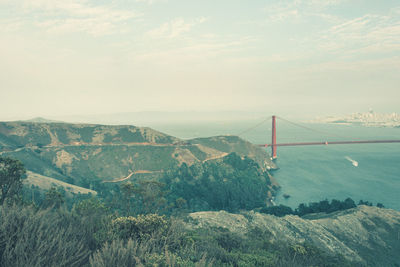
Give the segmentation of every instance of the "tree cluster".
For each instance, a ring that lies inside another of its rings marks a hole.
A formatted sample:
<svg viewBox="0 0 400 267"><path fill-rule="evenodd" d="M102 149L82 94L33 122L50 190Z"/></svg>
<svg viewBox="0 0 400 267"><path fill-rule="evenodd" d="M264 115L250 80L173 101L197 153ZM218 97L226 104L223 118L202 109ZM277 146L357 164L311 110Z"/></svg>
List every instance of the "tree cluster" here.
<svg viewBox="0 0 400 267"><path fill-rule="evenodd" d="M211 210L226 210L231 212L235 212L243 209L250 210L255 208L264 206L269 191L272 191L271 183L267 173L260 170L258 164L252 160L248 158L243 159L235 153L231 153L220 161L211 161L200 164L195 164L190 167L183 163L177 170L167 173L162 181L167 185L168 194L166 197L170 203L176 202L176 204L186 208L190 211Z"/></svg>
<svg viewBox="0 0 400 267"><path fill-rule="evenodd" d="M311 202L308 204L303 203L299 204L297 208L294 210L290 207L283 205L267 207L262 208L259 212L277 216L282 217L286 215L294 215L303 216L308 214L324 212L325 213L331 213L336 211L345 210L353 208L357 206L352 198L347 198L343 201L333 199L329 202L327 199L317 202ZM360 200L358 205L365 205L372 206L372 202ZM385 206L378 202L377 207L382 208Z"/></svg>

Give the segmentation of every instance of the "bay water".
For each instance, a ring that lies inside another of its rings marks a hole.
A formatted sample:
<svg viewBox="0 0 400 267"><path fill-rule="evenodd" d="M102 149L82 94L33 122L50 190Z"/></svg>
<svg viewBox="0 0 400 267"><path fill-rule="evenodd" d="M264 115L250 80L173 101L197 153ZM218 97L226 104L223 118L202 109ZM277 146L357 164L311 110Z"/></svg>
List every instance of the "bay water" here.
<svg viewBox="0 0 400 267"><path fill-rule="evenodd" d="M331 145L283 147L278 147L278 157L276 161L279 169L272 172L275 178L282 187L276 198L276 203L296 207L301 203L306 203L328 199L336 199L343 200L349 196L357 202L361 200L367 200L374 203L383 203L385 207L400 210L400 142L390 144L365 144ZM296 142L317 142L351 140L377 140L400 139L400 128L378 128L350 125L326 124L300 124L310 129L301 128L283 121L277 120L277 143ZM219 122L202 122L166 124L159 123L150 127L183 139L221 135L237 135L258 122L251 120L249 121ZM252 130L242 134L241 137L255 144L271 143L271 122L269 121ZM283 197L284 193L291 196L287 199Z"/></svg>

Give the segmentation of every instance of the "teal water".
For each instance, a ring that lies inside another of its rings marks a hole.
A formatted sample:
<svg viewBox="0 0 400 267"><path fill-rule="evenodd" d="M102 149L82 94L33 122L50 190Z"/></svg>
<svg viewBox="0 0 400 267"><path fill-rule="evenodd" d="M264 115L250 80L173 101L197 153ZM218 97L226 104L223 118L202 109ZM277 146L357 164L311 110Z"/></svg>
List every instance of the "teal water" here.
<svg viewBox="0 0 400 267"><path fill-rule="evenodd" d="M383 203L385 207L400 210L400 143L394 144L365 144L285 147L279 147L277 163L280 169L272 173L282 188L276 199L277 204L284 204L294 208L300 203L305 203L327 199L343 199L350 197L357 202L361 199L370 201L375 204L378 202ZM400 128L368 128L360 126L315 124L301 124L307 127L315 129L320 132L314 132L288 124L284 122L277 121L277 142L337 141L342 140L353 140L400 139ZM198 137L229 134L236 135L256 123L256 121L249 122L211 123L176 124L172 125L164 124L152 125L152 127L161 131L184 139ZM245 139L256 144L270 143L271 135L271 127L269 122L241 136ZM358 167L354 166L346 157L358 162ZM290 194L290 199L283 199L282 194Z"/></svg>

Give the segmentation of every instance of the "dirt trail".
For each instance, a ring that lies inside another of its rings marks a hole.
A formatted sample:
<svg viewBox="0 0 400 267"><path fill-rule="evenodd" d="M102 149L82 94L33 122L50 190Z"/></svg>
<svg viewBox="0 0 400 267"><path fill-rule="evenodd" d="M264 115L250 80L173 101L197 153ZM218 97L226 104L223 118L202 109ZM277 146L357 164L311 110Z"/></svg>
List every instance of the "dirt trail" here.
<svg viewBox="0 0 400 267"><path fill-rule="evenodd" d="M131 172L128 176L121 178L116 179L109 181L104 181L101 183L112 183L121 182L127 180L133 176L131 175L138 174L144 174L159 173L163 171L158 171L142 170L138 170L134 172Z"/></svg>
<svg viewBox="0 0 400 267"><path fill-rule="evenodd" d="M202 161L203 163L207 161L217 159L222 158L228 155L228 153L222 153L222 154L212 157L206 159Z"/></svg>

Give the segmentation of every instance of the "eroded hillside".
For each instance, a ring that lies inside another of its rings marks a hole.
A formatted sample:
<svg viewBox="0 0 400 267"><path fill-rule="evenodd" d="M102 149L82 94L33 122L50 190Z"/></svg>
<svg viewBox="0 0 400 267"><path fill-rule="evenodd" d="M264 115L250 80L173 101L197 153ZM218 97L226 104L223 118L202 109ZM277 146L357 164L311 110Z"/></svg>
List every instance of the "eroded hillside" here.
<svg viewBox="0 0 400 267"><path fill-rule="evenodd" d="M132 126L115 126L84 124L21 122L0 122L0 153L5 156L9 156L20 159L31 172L50 177L69 183L89 188L95 183L104 182L116 182L143 177L158 178L166 171L180 166L184 163L189 166L223 158L233 151L242 157L247 157L257 162L263 171L276 168L266 151L244 140L234 136L222 136L189 140L183 140L151 129Z"/></svg>

